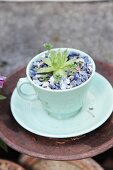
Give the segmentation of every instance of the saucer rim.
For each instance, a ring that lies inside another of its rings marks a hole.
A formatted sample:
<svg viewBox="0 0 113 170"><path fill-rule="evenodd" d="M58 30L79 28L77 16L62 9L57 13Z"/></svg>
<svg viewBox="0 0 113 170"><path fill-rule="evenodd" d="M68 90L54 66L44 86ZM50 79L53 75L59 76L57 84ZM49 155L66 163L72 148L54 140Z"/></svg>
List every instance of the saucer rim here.
<svg viewBox="0 0 113 170"><path fill-rule="evenodd" d="M67 138L80 136L88 133L96 129L101 126L104 122L106 122L109 117L111 116L113 109L113 102L110 108L108 109L108 113L106 113L106 114L97 124L92 126L92 127L85 130L82 130L80 134L80 132L78 133L59 134L55 134L47 133L46 131L45 135L43 132L40 132L34 129L28 127L28 124L27 126L23 123L22 123L20 119L17 118L16 113L13 113L13 96L15 92L16 94L16 87L13 92L11 97L10 104L11 112L14 118L19 124L20 125L25 129L34 134L39 135L44 137L57 138ZM111 97L113 100L113 88L112 86L106 78L100 74L96 72L95 72L94 76L96 76L100 77L108 84L109 88L111 88L112 93Z"/></svg>

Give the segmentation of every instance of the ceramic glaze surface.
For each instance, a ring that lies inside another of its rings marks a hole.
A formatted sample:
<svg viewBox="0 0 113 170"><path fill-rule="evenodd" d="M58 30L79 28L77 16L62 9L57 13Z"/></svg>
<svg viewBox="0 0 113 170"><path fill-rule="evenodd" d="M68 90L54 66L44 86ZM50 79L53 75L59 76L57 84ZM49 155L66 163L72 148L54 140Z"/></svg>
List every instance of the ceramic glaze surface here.
<svg viewBox="0 0 113 170"><path fill-rule="evenodd" d="M48 114L47 113L43 108L41 103L39 100L33 101L27 101L21 98L18 94L16 88L14 91L11 98L11 107L12 113L17 122L23 127L29 131L38 135L45 136L45 137L62 138L66 137L65 138L77 136L85 134L95 129L104 123L108 118L111 114L113 109L113 90L111 85L110 84L104 77L97 73L96 72L92 81L87 95L85 99L85 102L81 111L73 117L69 119L60 120L56 119ZM26 87L26 92L30 93L29 92L29 86L27 90L27 84Z"/></svg>
<svg viewBox="0 0 113 170"><path fill-rule="evenodd" d="M19 95L23 98L27 100L32 100L37 98L37 103L39 103L38 99L42 103L43 107L48 114L58 119L67 119L72 117L79 113L80 110L83 109L84 101L90 86L92 80L94 76L95 70L95 64L93 60L90 56L83 52L82 51L70 48L68 48L68 51L72 52L80 53L81 57L87 55L92 65L92 73L88 79L84 82L78 86L69 89L61 90L56 90L44 88L35 84L32 80L29 73L33 63L35 61L42 56L43 58L47 52L47 51L41 53L36 56L29 62L27 66L26 73L27 76L28 77L19 79L18 83L17 84L17 90ZM24 90L22 90L22 89L24 85L28 85L28 84L33 87L35 91L34 90L33 95L28 94L28 91L26 94ZM67 49L65 48L59 48L63 51ZM59 49L54 49L56 50L60 49L58 48ZM38 108L37 111L38 113Z"/></svg>

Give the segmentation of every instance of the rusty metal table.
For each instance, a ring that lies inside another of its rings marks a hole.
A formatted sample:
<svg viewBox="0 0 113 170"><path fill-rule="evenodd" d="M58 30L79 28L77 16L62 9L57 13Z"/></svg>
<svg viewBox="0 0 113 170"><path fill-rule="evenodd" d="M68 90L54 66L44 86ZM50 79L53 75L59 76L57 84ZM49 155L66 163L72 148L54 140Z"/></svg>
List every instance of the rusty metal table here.
<svg viewBox="0 0 113 170"><path fill-rule="evenodd" d="M6 100L1 102L0 105L0 138L8 145L12 148L22 153L24 153L32 156L46 159L57 160L73 160L80 159L88 157L91 157L101 153L107 150L113 146L113 113L110 117L104 124L95 130L85 135L79 137L63 139L57 139L42 137L31 133L26 130L19 125L14 119L11 113L10 108L10 98L13 91L19 78L25 76L25 68L23 68L18 71L10 76L7 80L7 82L3 90L4 94L8 97L7 98ZM113 86L113 65L107 64L103 62L99 61L96 61L97 71L108 79Z"/></svg>

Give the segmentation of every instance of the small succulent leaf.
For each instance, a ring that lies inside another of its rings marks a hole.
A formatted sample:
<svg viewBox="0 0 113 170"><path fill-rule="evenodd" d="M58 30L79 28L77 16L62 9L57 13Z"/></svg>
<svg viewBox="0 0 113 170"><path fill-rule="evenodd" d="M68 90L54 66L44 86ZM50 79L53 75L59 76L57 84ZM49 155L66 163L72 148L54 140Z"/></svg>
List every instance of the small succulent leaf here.
<svg viewBox="0 0 113 170"><path fill-rule="evenodd" d="M52 65L55 59L56 53L56 52L52 50L49 52L49 56L51 63Z"/></svg>
<svg viewBox="0 0 113 170"><path fill-rule="evenodd" d="M0 95L0 100L2 100L6 99L6 97L2 95Z"/></svg>
<svg viewBox="0 0 113 170"><path fill-rule="evenodd" d="M58 63L54 62L52 65L55 70L57 70L59 68Z"/></svg>
<svg viewBox="0 0 113 170"><path fill-rule="evenodd" d="M74 64L75 61L76 63L76 59L72 59L68 61L65 63L65 66L69 66L70 64ZM75 65L76 65L76 64L75 63Z"/></svg>
<svg viewBox="0 0 113 170"><path fill-rule="evenodd" d="M46 43L45 42L44 47L46 50L51 50L53 47L54 46L50 43Z"/></svg>
<svg viewBox="0 0 113 170"><path fill-rule="evenodd" d="M57 56L57 60L56 58L57 63L57 67L60 68L61 68L63 64L63 60L61 51L59 50L58 49Z"/></svg>
<svg viewBox="0 0 113 170"><path fill-rule="evenodd" d="M65 53L61 53L61 67L63 67L65 63L64 54Z"/></svg>
<svg viewBox="0 0 113 170"><path fill-rule="evenodd" d="M62 77L58 74L54 74L55 83L59 83Z"/></svg>
<svg viewBox="0 0 113 170"><path fill-rule="evenodd" d="M64 64L68 59L68 53L66 49L63 53L63 58Z"/></svg>
<svg viewBox="0 0 113 170"><path fill-rule="evenodd" d="M50 58L43 58L42 61L49 66L53 66L52 65Z"/></svg>
<svg viewBox="0 0 113 170"><path fill-rule="evenodd" d="M0 146L3 150L7 152L8 150L7 146L1 139L0 142Z"/></svg>
<svg viewBox="0 0 113 170"><path fill-rule="evenodd" d="M37 71L37 73L46 73L53 72L55 69L52 67L48 67L44 68L39 68Z"/></svg>
<svg viewBox="0 0 113 170"><path fill-rule="evenodd" d="M55 71L53 75L54 76L59 75L61 77L67 77L65 70L61 69L60 69L56 71Z"/></svg>
<svg viewBox="0 0 113 170"><path fill-rule="evenodd" d="M55 51L51 51L50 53L50 57L51 63L53 68L58 69L59 68L58 65L57 52Z"/></svg>

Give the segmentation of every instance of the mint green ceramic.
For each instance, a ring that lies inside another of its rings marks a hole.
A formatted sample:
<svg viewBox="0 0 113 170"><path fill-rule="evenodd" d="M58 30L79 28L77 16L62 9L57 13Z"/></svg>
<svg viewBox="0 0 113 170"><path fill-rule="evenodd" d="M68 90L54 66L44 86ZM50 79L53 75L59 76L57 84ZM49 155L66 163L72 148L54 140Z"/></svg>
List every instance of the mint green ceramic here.
<svg viewBox="0 0 113 170"><path fill-rule="evenodd" d="M41 57L39 56L44 57L44 54L48 51L44 52L43 52L34 57L29 63L27 67L26 72L27 77L25 78L21 78L18 83L17 88L17 90L20 96L26 100L40 100L42 105L44 109L47 113L48 114L58 119L64 119L69 118L80 112L80 111L83 107L85 100L86 95L89 89L90 84L95 72L95 64L92 58L85 53L81 51L73 49L69 49L68 47L68 51L73 51L78 52L82 55L81 56L87 55L90 59L92 63L93 67L93 71L92 74L88 80L82 84L76 87L71 89L61 90L56 90L46 89L42 87L36 85L31 79L29 75L29 71L32 65L33 61L37 61L36 60ZM32 95L29 95L22 90L23 86L25 85L28 84L33 87L34 91ZM66 50L64 49L66 48L61 48L62 51ZM59 49L54 49L57 50Z"/></svg>
<svg viewBox="0 0 113 170"><path fill-rule="evenodd" d="M104 123L108 118L111 114L113 110L113 91L112 87L109 83L104 77L97 73L95 73L93 80L92 79L91 85L85 98L85 101L83 106L79 114L77 114L71 118L69 119L64 119L60 120L56 119L51 116L49 116L45 110L44 110L40 101L39 100L31 101L25 100L19 96L16 88L14 91L11 98L11 107L12 113L17 122L23 127L29 131L38 135L44 136L46 137L61 138L65 138L77 136L85 134L95 129ZM28 84L26 87L24 85L25 91L29 95L32 90ZM76 102L73 98L73 103Z"/></svg>

